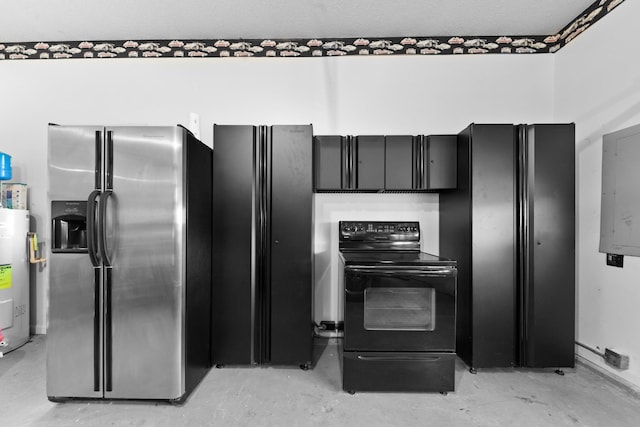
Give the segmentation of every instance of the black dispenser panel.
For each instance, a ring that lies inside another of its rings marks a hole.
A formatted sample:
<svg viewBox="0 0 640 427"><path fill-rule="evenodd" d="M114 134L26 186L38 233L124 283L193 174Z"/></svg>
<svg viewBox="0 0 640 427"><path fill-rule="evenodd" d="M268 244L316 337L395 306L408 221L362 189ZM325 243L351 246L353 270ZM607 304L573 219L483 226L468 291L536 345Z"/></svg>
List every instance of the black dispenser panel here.
<svg viewBox="0 0 640 427"><path fill-rule="evenodd" d="M78 253L87 252L87 201L52 201L52 252L57 253Z"/></svg>

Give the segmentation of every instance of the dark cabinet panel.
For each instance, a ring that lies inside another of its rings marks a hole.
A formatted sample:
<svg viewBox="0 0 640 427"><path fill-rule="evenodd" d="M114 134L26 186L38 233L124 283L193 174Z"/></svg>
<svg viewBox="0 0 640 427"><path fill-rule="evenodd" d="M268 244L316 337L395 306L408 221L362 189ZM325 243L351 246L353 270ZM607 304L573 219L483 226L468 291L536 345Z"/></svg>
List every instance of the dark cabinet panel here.
<svg viewBox="0 0 640 427"><path fill-rule="evenodd" d="M346 160L343 155L344 147L344 137L340 136L315 136L314 141L314 187L316 191L330 191L341 190L343 186L344 163Z"/></svg>
<svg viewBox="0 0 640 427"><path fill-rule="evenodd" d="M212 358L213 363L251 364L252 310L252 223L254 149L256 142L256 127L247 125L214 125L213 186L213 199L221 202L213 203L212 231L213 235L212 280L214 292L212 318L213 325L212 336L213 343Z"/></svg>
<svg viewBox="0 0 640 427"><path fill-rule="evenodd" d="M439 200L440 254L458 261L457 313L456 318L456 353L470 366L476 368L514 366L516 361L516 285L516 236L514 212L517 204L515 186L515 137L513 126L508 124L482 125L473 124L460 133L458 143L458 189L441 193Z"/></svg>
<svg viewBox="0 0 640 427"><path fill-rule="evenodd" d="M537 368L574 366L575 306L575 137L573 124L522 125L517 128L510 124L473 124L459 134L457 145L457 190L441 192L439 200L440 255L457 260L458 268L456 331L456 352L472 368L488 368L518 366Z"/></svg>
<svg viewBox="0 0 640 427"><path fill-rule="evenodd" d="M523 130L527 135L522 137L526 142L521 145L528 161L528 167L520 176L526 176L526 207L528 215L522 249L526 265L521 288L526 299L522 313L523 334L520 365L534 368L555 367L573 367L575 362L574 345L575 335L575 124L536 124L526 126Z"/></svg>
<svg viewBox="0 0 640 427"><path fill-rule="evenodd" d="M454 189L457 183L457 135L440 135L422 136L400 135L328 136L314 136L314 188L315 192L348 191L373 192L388 191L414 191L418 192Z"/></svg>
<svg viewBox="0 0 640 427"><path fill-rule="evenodd" d="M426 159L427 164L424 169L427 174L426 184L428 190L455 189L457 184L457 135L431 135L426 137Z"/></svg>
<svg viewBox="0 0 640 427"><path fill-rule="evenodd" d="M270 338L270 363L277 365L302 365L311 363L313 330L311 326L312 310L312 210L312 152L311 148L312 130L311 125L281 125L272 127L271 188L271 200L269 217L271 224L271 238L267 244L270 248L269 278L270 326L268 334Z"/></svg>
<svg viewBox="0 0 640 427"><path fill-rule="evenodd" d="M386 136L385 141L385 189L390 190L410 190L414 188L414 171L412 167L414 163L414 136Z"/></svg>
<svg viewBox="0 0 640 427"><path fill-rule="evenodd" d="M380 190L385 188L385 136L357 136L355 140L355 171L356 177L355 188L358 190Z"/></svg>
<svg viewBox="0 0 640 427"><path fill-rule="evenodd" d="M310 365L313 338L312 315L312 130L311 125L246 126L214 125L213 190L213 254L212 261L213 317L213 336L212 361L216 364L236 364Z"/></svg>
<svg viewBox="0 0 640 427"><path fill-rule="evenodd" d="M450 189L455 189L457 184L457 135L430 135L418 137L414 145L414 183L413 188L416 190L423 190L434 191Z"/></svg>

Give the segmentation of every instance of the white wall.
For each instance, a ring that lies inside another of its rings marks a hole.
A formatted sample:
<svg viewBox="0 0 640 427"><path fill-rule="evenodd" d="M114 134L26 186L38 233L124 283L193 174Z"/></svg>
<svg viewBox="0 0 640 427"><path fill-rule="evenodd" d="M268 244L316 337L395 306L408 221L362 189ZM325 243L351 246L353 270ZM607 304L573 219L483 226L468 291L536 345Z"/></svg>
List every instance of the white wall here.
<svg viewBox="0 0 640 427"><path fill-rule="evenodd" d="M41 242L49 243L48 212L46 204L46 123L73 124L187 124L190 111L200 114L202 139L211 146L213 123L232 124L313 123L315 134L416 134L457 133L472 122L547 122L552 120L553 74L553 55L482 55L435 57L370 57L283 59L262 58L196 59L37 60L0 62L0 79L3 83L0 105L0 150L13 156L15 180L28 183L30 191L30 207ZM423 249L437 252L437 195L317 195L315 201L316 231L316 320L337 320L339 316L336 299L335 226L341 218L392 219L397 214L420 220L424 234ZM46 332L48 267L37 273L34 325L37 333Z"/></svg>
<svg viewBox="0 0 640 427"><path fill-rule="evenodd" d="M637 53L637 23L640 18L640 3L627 1L623 3L613 12L554 55L555 69L555 121L575 121L577 149L577 263L577 341L602 351L607 347L616 349L630 356L629 371L619 371L604 364L603 359L582 348L577 348L579 354L640 388L640 340L638 336L640 292L640 258L625 256L623 269L606 266L605 255L598 252L599 242L602 157L602 135L640 123L640 64Z"/></svg>

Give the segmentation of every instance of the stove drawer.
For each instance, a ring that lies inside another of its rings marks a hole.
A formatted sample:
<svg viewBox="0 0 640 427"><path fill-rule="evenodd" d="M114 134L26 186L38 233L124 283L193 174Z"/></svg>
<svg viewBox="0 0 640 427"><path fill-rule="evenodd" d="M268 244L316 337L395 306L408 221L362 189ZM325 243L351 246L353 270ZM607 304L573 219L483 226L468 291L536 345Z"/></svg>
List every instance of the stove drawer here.
<svg viewBox="0 0 640 427"><path fill-rule="evenodd" d="M342 365L343 387L344 391L407 392L447 392L455 390L455 353L407 352L357 352L343 351L342 356Z"/></svg>

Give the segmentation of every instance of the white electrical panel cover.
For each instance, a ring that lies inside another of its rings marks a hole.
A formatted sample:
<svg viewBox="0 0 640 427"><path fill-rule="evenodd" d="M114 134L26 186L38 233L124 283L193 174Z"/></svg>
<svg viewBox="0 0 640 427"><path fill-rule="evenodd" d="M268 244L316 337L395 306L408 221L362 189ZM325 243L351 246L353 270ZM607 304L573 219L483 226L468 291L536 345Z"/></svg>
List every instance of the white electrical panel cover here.
<svg viewBox="0 0 640 427"><path fill-rule="evenodd" d="M621 255L640 256L640 192L637 187L640 180L640 125L636 125L603 136L602 191L601 203L600 252Z"/></svg>

